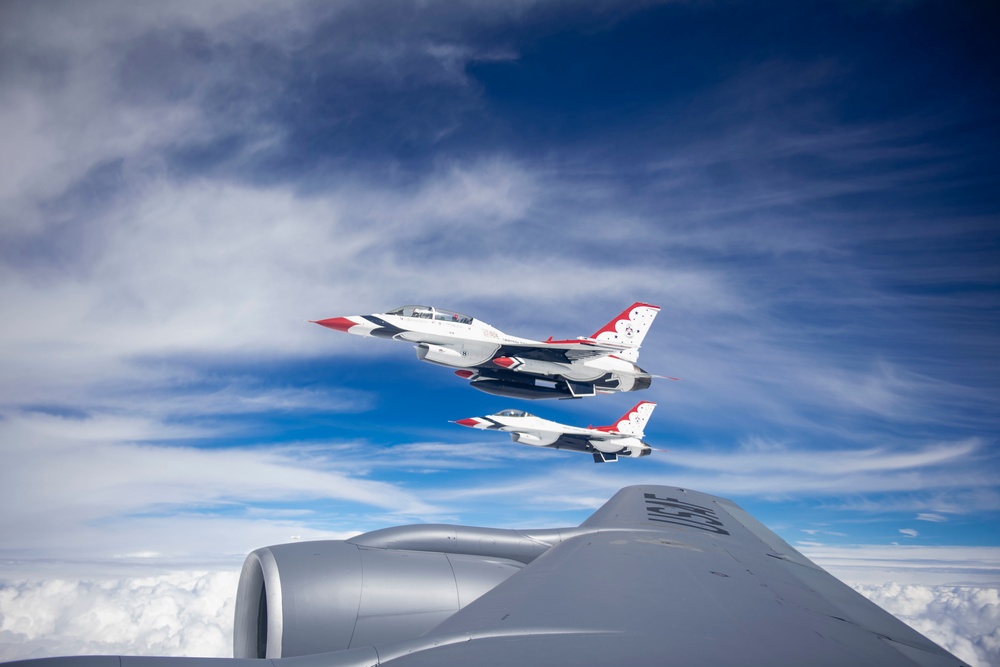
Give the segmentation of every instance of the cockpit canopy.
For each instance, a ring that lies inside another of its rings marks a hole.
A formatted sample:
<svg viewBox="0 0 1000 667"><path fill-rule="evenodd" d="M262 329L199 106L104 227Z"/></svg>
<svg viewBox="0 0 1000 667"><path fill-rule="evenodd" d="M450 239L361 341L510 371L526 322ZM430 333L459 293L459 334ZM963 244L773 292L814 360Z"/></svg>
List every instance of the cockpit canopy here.
<svg viewBox="0 0 1000 667"><path fill-rule="evenodd" d="M386 314L398 316L454 322L464 324L472 324L473 318L453 311L435 308L430 306L414 305L407 305L387 312Z"/></svg>
<svg viewBox="0 0 1000 667"><path fill-rule="evenodd" d="M506 409L494 414L493 416L506 417L531 417L534 416L522 410L512 409Z"/></svg>

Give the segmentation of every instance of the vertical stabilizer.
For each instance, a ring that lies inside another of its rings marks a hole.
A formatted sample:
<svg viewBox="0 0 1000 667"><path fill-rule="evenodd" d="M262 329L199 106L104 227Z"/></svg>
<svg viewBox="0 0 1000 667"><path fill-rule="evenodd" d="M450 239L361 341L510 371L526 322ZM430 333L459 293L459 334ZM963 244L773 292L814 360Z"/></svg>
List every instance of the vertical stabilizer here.
<svg viewBox="0 0 1000 667"><path fill-rule="evenodd" d="M618 420L610 426L604 427L600 427L600 430L612 430L621 433L631 435L637 438L642 438L644 434L644 429L653 411L656 406L656 402L645 401L641 401L627 412Z"/></svg>
<svg viewBox="0 0 1000 667"><path fill-rule="evenodd" d="M636 302L591 336L594 340L629 346L616 355L633 363L637 362L639 348L660 309L660 307L640 302Z"/></svg>

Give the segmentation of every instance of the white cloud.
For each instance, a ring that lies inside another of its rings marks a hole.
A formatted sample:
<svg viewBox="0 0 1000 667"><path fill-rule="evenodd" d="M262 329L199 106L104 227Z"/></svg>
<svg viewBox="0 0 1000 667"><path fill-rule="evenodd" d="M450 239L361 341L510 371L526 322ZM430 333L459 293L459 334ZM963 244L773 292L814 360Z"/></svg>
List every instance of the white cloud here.
<svg viewBox="0 0 1000 667"><path fill-rule="evenodd" d="M820 536L822 535L838 537L848 537L845 533L823 529L801 529L801 532L805 533L811 536Z"/></svg>
<svg viewBox="0 0 1000 667"><path fill-rule="evenodd" d="M863 463L826 466L821 463L827 453L799 449L770 453L727 453L720 449L711 453L689 449L674 448L639 461L624 461L612 468L581 465L584 460L566 455L550 458L555 468L542 473L528 469L497 483L464 488L456 484L439 498L491 498L500 503L509 502L511 489L517 489L517 499L549 496L552 477L583 495L608 497L624 486L640 483L671 485L731 497L782 499L795 498L828 498L832 507L871 513L931 504L942 508L941 496L951 496L948 505L963 513L994 510L996 500L991 492L995 480L987 470L976 470L974 461L967 458L969 443L945 443L909 453L897 453L880 450L865 452ZM886 501L840 500L848 494L872 494ZM647 440L660 445L647 430ZM913 464L913 469L901 468L904 463Z"/></svg>
<svg viewBox="0 0 1000 667"><path fill-rule="evenodd" d="M872 448L849 450L796 449L792 447L774 443L765 448L758 437L748 446L737 452L716 453L693 450L673 450L673 463L686 467L745 473L765 471L807 473L817 470L817 461L821 461L823 474L838 475L851 475L873 472L886 472L936 466L967 457L982 448L983 443L977 439L929 444L914 450L904 451L894 451L883 448Z"/></svg>
<svg viewBox="0 0 1000 667"><path fill-rule="evenodd" d="M934 513L919 513L916 517L917 520L937 523L946 522L947 518L940 514Z"/></svg>
<svg viewBox="0 0 1000 667"><path fill-rule="evenodd" d="M391 344L353 340L306 323L308 319L369 312L416 300L445 304L489 320L499 304L519 303L510 320L493 323L521 335L581 335L592 331L631 300L647 292L647 285L685 285L672 291L713 303L726 298L727 286L709 274L657 267L618 275L613 283L551 282L545 276L574 273L578 259L551 254L512 231L533 202L542 177L522 165L499 159L428 174L421 186L405 193L369 183L343 183L316 197L300 197L289 187L256 188L209 182L179 184L158 180L134 190L87 223L85 247L68 262L60 258L23 267L13 262L0 266L0 310L18 314L0 330L0 356L7 380L0 387L0 402L9 404L136 405L136 388L187 388L202 379L186 360L196 355L264 356L272 358L343 354L372 356L398 354L403 350ZM265 394L252 386L211 396L212 408L240 412L262 397L268 408L285 401L317 405L323 396ZM151 410L192 408L158 396L149 400ZM475 253L464 240L441 232L452 227L477 238ZM605 312L578 308L579 301L607 303ZM111 404L115 387L129 399ZM351 400L342 392L334 403Z"/></svg>
<svg viewBox="0 0 1000 667"><path fill-rule="evenodd" d="M983 667L1000 664L1000 547L894 546L858 545L851 546L801 545L797 547L809 558L895 616L971 665Z"/></svg>
<svg viewBox="0 0 1000 667"><path fill-rule="evenodd" d="M883 584L856 584L855 589L895 616L974 667L989 667L1000 663L1000 588L906 585L890 582Z"/></svg>
<svg viewBox="0 0 1000 667"><path fill-rule="evenodd" d="M959 468L954 475L950 474L942 481L944 486L938 487L933 481L924 489L913 489L905 493L875 498L861 497L846 498L828 503L831 508L873 513L886 512L918 512L929 510L957 515L966 515L972 512L1000 510L1000 492L987 482L974 458L968 463L966 469ZM972 485L964 486L959 482L963 473L967 475Z"/></svg>
<svg viewBox="0 0 1000 667"><path fill-rule="evenodd" d="M918 536L919 534L917 530L909 528L899 529L900 533L907 537L914 538Z"/></svg>
<svg viewBox="0 0 1000 667"><path fill-rule="evenodd" d="M239 571L192 571L118 579L90 578L79 580L57 579L0 579L0 661L54 656L90 654L231 657L235 596Z"/></svg>
<svg viewBox="0 0 1000 667"><path fill-rule="evenodd" d="M60 655L102 654L230 657L237 570L226 571L184 571L119 578L48 579L3 577L0 581L0 661ZM1000 588L979 586L943 586L892 583L854 584L854 589L975 667L990 667L1000 658Z"/></svg>
<svg viewBox="0 0 1000 667"><path fill-rule="evenodd" d="M836 546L814 543L809 545L797 544L797 548L809 558L842 580L854 584L879 585L888 581L910 584L941 586L975 586L1000 587L1000 547L893 545L868 545Z"/></svg>
<svg viewBox="0 0 1000 667"><path fill-rule="evenodd" d="M434 516L441 512L418 496L392 483L365 479L363 462L352 467L321 445L203 449L188 446L141 444L145 440L161 441L192 436L190 429L142 419L106 417L70 418L39 414L14 415L0 421L0 439L4 442L5 464L0 470L0 526L0 546L10 554L102 556L139 550L175 555L232 554L256 546L246 540L265 535L306 534L314 537L323 532L310 523L279 514L267 523L256 517L241 518L237 510L246 505L262 507L290 502L333 501L345 509L357 506L372 507L400 516Z"/></svg>

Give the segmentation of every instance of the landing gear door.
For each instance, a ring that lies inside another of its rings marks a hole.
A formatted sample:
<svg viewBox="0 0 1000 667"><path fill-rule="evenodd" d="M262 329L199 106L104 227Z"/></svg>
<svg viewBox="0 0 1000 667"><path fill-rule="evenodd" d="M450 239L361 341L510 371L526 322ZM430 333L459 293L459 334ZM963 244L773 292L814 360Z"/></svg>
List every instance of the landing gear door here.
<svg viewBox="0 0 1000 667"><path fill-rule="evenodd" d="M597 393L593 384L568 381L565 382L569 391L573 398L577 398L593 396Z"/></svg>

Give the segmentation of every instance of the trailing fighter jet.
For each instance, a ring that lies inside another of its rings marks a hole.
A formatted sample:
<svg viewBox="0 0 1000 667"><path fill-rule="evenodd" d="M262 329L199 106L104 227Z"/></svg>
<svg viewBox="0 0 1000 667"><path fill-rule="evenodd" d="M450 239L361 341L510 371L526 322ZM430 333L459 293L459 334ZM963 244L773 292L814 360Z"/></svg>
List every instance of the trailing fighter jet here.
<svg viewBox="0 0 1000 667"><path fill-rule="evenodd" d="M639 347L660 308L637 301L591 336L567 340L538 341L511 336L473 317L428 306L406 306L379 314L330 318L313 322L332 329L358 335L414 342L418 358L436 364L457 368L456 375L469 380L473 387L490 394L529 399L556 398L578 398L603 393L634 391L649 388L653 377L637 365Z"/></svg>
<svg viewBox="0 0 1000 667"><path fill-rule="evenodd" d="M634 458L650 455L652 448L642 440L644 428L656 405L648 401L641 401L612 425L582 428L570 426L537 417L521 410L508 409L489 416L460 419L454 423L474 428L509 432L514 442L535 446L586 452L592 453L595 463L614 462L621 456Z"/></svg>

